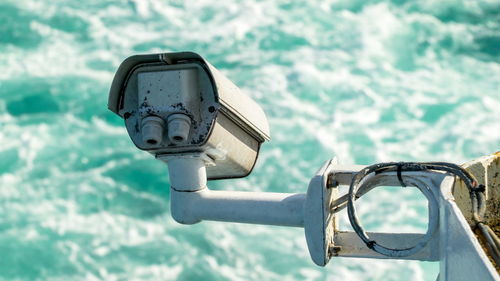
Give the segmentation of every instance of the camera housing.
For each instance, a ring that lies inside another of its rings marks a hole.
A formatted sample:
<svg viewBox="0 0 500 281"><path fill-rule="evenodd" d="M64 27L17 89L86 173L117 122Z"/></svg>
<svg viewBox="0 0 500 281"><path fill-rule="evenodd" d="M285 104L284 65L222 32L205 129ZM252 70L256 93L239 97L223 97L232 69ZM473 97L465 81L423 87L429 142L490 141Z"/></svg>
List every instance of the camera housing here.
<svg viewBox="0 0 500 281"><path fill-rule="evenodd" d="M252 170L257 158L260 146L263 142L270 139L269 127L266 116L260 106L249 97L245 95L230 81L199 55L191 52L179 52L159 54L138 55L127 58L120 66L114 77L109 95L108 108L124 119L129 136L137 147L152 154L158 159L167 162L173 158L179 157L202 156L207 170L207 179L237 178L247 176Z"/></svg>

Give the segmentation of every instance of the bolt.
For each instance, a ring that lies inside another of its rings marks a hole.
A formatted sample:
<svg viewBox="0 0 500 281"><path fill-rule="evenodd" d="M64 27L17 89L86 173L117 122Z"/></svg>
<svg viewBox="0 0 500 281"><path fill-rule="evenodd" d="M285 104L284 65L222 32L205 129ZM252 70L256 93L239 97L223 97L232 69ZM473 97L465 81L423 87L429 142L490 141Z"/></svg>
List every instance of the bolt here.
<svg viewBox="0 0 500 281"><path fill-rule="evenodd" d="M328 251L329 257L335 256L338 256L338 254L341 250L342 248L343 247L339 246L332 245L331 247L330 245Z"/></svg>
<svg viewBox="0 0 500 281"><path fill-rule="evenodd" d="M339 184L337 180L335 178L333 173L328 175L326 186L328 190L329 189L337 187Z"/></svg>

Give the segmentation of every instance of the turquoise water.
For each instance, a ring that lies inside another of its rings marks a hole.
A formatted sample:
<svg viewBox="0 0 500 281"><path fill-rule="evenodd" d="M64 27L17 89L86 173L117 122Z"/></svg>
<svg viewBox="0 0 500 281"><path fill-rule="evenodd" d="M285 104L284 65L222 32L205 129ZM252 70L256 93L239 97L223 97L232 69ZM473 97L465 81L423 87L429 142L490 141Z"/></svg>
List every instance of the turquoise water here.
<svg viewBox="0 0 500 281"><path fill-rule="evenodd" d="M191 50L201 54L262 105L269 119L273 140L262 147L260 158L252 175L245 179L209 183L213 188L286 192L305 192L310 178L325 160L336 155L343 164L365 164L395 160L441 160L459 163L500 150L500 4L496 1L235 1L59 1L1 0L0 10L0 280L435 280L438 270L437 263L336 258L324 268L315 267L309 257L302 229L205 222L192 226L179 225L170 218L167 167L146 153L137 150L127 136L122 120L107 110L107 94L114 72L121 61L132 53ZM382 189L359 202L360 217L370 231L426 231L426 203L418 192L407 189ZM402 199L396 204L390 201L392 195ZM342 227L348 229L347 219L342 217Z"/></svg>

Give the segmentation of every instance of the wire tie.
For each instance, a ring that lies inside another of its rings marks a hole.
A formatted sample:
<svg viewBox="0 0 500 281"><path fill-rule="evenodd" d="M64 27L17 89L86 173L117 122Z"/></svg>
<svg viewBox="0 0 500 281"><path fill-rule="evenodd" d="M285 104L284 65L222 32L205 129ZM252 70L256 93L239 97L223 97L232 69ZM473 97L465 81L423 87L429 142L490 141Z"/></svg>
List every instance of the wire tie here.
<svg viewBox="0 0 500 281"><path fill-rule="evenodd" d="M397 175L399 182L402 187L406 187L406 185L403 180L402 177L402 167L403 163L398 163L397 166Z"/></svg>
<svg viewBox="0 0 500 281"><path fill-rule="evenodd" d="M369 240L366 244L367 247L373 250L374 247L376 243L376 241L372 240L370 242Z"/></svg>
<svg viewBox="0 0 500 281"><path fill-rule="evenodd" d="M481 184L479 185L473 189L477 192L485 192L486 190L486 189L485 185Z"/></svg>

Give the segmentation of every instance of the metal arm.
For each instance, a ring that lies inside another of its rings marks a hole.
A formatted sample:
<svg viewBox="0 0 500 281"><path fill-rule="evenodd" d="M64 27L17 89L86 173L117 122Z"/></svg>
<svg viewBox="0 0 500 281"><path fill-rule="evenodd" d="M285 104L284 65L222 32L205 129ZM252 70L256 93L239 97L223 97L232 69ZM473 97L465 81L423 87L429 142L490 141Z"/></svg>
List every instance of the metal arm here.
<svg viewBox="0 0 500 281"><path fill-rule="evenodd" d="M287 193L256 192L222 191L209 190L206 185L206 172L204 163L202 158L197 156L187 156L171 159L168 162L171 185L171 212L174 219L178 222L184 224L192 224L205 220L273 225L303 227L304 223L304 217L303 208L306 196L305 194Z"/></svg>
<svg viewBox="0 0 500 281"><path fill-rule="evenodd" d="M318 265L323 266L334 256L369 258L441 261L441 273L438 280L500 280L493 267L487 260L465 219L456 205L451 191L453 187L454 177L447 174L431 172L409 172L404 175L405 182L411 183L411 179L418 179L433 187L432 191L439 205L440 215L438 219L436 214L431 214L433 220L439 219L439 231L432 232L432 237L424 247L411 255L400 257L392 257L374 252L353 232L340 231L336 222L336 213L341 207L344 199L337 194L337 185L346 185L362 166L346 166L338 165L335 160L328 161L316 174L310 182L307 194L225 191L217 191L209 190L206 185L207 181L204 156L193 154L168 158L171 187L171 210L173 218L179 223L192 224L206 220L286 226L304 227L306 239L312 260ZM414 233L368 233L369 237L384 245L397 248L410 248L426 236ZM398 185L398 175L390 172L383 175L376 175L369 180L367 190L378 185ZM475 269L472 279L468 279L469 266Z"/></svg>

